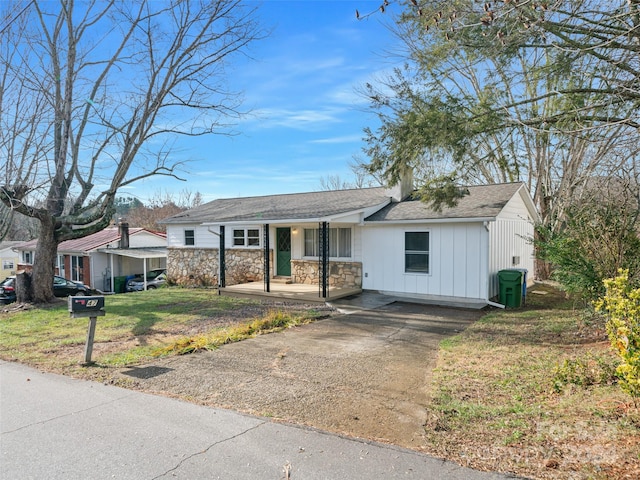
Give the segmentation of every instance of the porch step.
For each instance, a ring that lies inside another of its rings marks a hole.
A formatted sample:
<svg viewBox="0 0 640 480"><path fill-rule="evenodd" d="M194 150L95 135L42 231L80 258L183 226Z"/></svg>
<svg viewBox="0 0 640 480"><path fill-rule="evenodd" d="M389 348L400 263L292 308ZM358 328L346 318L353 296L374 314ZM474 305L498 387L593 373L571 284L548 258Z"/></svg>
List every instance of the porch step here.
<svg viewBox="0 0 640 480"><path fill-rule="evenodd" d="M272 283L287 284L292 284L293 282L291 278L292 277L276 276L270 279Z"/></svg>

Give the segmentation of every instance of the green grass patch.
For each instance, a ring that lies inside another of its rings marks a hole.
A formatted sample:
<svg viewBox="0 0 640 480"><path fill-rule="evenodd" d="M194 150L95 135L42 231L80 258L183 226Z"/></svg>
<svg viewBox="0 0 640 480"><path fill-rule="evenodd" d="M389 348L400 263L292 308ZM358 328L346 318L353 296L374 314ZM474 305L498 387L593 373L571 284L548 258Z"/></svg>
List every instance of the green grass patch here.
<svg viewBox="0 0 640 480"><path fill-rule="evenodd" d="M159 355L182 354L239 340L263 333L310 321L318 315L312 311L269 311L268 307L255 300L221 296L214 290L176 288L172 287L135 293L105 296L106 315L97 319L93 359L99 366L120 367L138 364ZM89 319L75 319L70 317L66 302L59 301L54 304L36 307L28 310L0 313L0 356L3 360L18 361L51 370L63 371L77 367L82 360ZM198 331L196 335L186 335L192 331Z"/></svg>
<svg viewBox="0 0 640 480"><path fill-rule="evenodd" d="M211 350L226 344L237 342L263 334L282 330L294 326L311 322L311 318L305 315L293 314L280 310L271 310L263 317L229 328L225 328L206 335L199 335L191 337L184 337L153 351L154 356L159 356L171 354L186 354L201 350Z"/></svg>

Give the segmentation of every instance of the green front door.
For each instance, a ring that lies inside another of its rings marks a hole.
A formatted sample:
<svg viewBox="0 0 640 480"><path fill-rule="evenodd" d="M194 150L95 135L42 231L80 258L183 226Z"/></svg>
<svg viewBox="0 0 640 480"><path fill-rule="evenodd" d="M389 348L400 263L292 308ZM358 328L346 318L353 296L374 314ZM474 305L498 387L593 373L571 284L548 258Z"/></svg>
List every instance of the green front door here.
<svg viewBox="0 0 640 480"><path fill-rule="evenodd" d="M289 228L276 228L276 275L281 276L291 276L291 232Z"/></svg>

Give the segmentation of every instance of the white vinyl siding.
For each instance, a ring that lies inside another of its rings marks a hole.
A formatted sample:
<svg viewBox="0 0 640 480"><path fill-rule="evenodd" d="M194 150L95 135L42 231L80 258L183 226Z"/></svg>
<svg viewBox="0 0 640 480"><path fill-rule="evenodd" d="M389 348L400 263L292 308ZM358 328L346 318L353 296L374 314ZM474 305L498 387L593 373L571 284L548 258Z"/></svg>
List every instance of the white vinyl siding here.
<svg viewBox="0 0 640 480"><path fill-rule="evenodd" d="M195 230L191 229L185 229L184 232L184 245L187 246L195 246Z"/></svg>

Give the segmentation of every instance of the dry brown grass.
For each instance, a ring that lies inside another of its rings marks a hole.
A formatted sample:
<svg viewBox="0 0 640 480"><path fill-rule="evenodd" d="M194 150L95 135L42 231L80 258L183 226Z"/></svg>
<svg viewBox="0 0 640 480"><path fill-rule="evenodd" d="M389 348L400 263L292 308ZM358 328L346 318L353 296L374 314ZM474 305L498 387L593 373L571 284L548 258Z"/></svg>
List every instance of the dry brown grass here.
<svg viewBox="0 0 640 480"><path fill-rule="evenodd" d="M529 477L549 479L587 479L640 478L640 412L629 397L622 393L612 377L611 370L616 361L605 336L602 320L579 311L555 289L539 284L528 297L529 305L522 310L509 310L490 314L442 346L433 384L432 403L429 407L429 420L425 426L428 452L477 469L510 472Z"/></svg>

